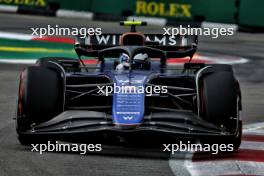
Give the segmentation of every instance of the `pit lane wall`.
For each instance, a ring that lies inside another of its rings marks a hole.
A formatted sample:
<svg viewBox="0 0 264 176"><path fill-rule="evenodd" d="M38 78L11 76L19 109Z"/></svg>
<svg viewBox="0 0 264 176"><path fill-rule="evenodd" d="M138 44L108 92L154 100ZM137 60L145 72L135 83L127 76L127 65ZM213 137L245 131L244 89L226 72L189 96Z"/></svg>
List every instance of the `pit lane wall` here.
<svg viewBox="0 0 264 176"><path fill-rule="evenodd" d="M73 1L65 0L0 0L0 4L18 6L18 12L31 14L41 13L45 15L55 16L57 10L62 9L77 11L91 12L95 14L104 15L107 17L111 16L116 18L126 16L136 16L159 17L178 22L185 21L195 22L206 21L222 23L227 23L238 24L242 26L253 27L264 27L264 21L263 19L264 15L263 11L264 1L260 0L223 0L219 1L213 0L77 0Z"/></svg>

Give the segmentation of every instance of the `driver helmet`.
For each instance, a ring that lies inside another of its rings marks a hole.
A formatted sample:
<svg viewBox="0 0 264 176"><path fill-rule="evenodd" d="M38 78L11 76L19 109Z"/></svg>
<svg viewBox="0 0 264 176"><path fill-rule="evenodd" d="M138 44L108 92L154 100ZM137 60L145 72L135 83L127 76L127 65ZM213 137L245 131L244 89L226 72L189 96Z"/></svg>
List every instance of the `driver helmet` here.
<svg viewBox="0 0 264 176"><path fill-rule="evenodd" d="M119 71L125 70L129 68L130 64L129 62L130 58L127 54L123 53L121 54L120 55L119 59L119 63L116 67L116 70Z"/></svg>
<svg viewBox="0 0 264 176"><path fill-rule="evenodd" d="M140 54L136 54L134 57L134 61L140 61L138 62L142 61L143 62L148 60L148 58L149 58L147 53L142 54L144 53L138 53Z"/></svg>
<svg viewBox="0 0 264 176"><path fill-rule="evenodd" d="M126 53L122 53L119 58L119 62L122 63L129 63L129 57Z"/></svg>

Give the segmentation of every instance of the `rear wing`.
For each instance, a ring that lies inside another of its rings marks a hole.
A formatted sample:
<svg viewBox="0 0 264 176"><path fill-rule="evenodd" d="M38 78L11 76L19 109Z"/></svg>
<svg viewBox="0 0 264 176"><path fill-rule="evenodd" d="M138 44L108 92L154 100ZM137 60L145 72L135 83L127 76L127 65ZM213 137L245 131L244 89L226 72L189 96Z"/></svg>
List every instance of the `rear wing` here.
<svg viewBox="0 0 264 176"><path fill-rule="evenodd" d="M162 51L166 52L168 58L170 57L174 57L178 58L183 57L188 57L186 56L192 57L196 51L198 43L198 37L194 35L182 36L176 35L178 36L172 36L160 34L145 34L145 46L153 48L162 50ZM103 49L119 46L120 46L119 42L122 34L101 34L103 35L95 36L88 36L85 38L76 37L75 48L76 52L79 57L83 56L96 57L98 56L98 52Z"/></svg>

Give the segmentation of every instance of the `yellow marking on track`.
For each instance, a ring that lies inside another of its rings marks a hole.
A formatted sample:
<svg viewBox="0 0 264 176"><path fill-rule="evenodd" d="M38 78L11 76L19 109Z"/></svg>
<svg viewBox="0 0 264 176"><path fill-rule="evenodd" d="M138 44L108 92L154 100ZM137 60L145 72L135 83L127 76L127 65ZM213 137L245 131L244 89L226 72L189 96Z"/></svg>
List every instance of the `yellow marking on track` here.
<svg viewBox="0 0 264 176"><path fill-rule="evenodd" d="M41 48L37 47L14 47L4 46L0 46L0 51L4 51L19 52L39 52L56 53L73 53L74 51L74 50L58 49Z"/></svg>

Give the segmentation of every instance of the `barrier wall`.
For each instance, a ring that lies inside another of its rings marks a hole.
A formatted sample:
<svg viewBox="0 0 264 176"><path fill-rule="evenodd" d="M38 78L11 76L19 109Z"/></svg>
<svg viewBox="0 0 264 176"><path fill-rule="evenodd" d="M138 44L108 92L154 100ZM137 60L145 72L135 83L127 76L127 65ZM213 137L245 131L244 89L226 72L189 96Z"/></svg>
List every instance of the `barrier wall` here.
<svg viewBox="0 0 264 176"><path fill-rule="evenodd" d="M242 26L252 27L256 27L263 28L264 26L264 1L262 0L241 0L240 2L239 15L238 20L238 24Z"/></svg>
<svg viewBox="0 0 264 176"><path fill-rule="evenodd" d="M235 23L236 21L236 19L235 18L238 12L238 10L236 2L238 0L194 0L192 1L193 13L196 17L197 18L201 18L206 21L216 22L225 23Z"/></svg>
<svg viewBox="0 0 264 176"><path fill-rule="evenodd" d="M106 14L110 14L116 16L127 16L132 14L133 13L132 9L133 9L135 3L134 0L93 0L91 4L91 11L95 13Z"/></svg>
<svg viewBox="0 0 264 176"><path fill-rule="evenodd" d="M136 0L136 7L134 11L136 15L155 16L164 17L177 20L199 21L203 21L203 20L216 22L231 23L235 23L235 17L238 11L236 4L236 0L222 0L218 1L214 0L173 0L175 1L169 0Z"/></svg>
<svg viewBox="0 0 264 176"><path fill-rule="evenodd" d="M46 0L47 4L48 5L57 7L59 9L65 9L79 11L91 11L91 8L93 0L73 0L75 1L71 0Z"/></svg>
<svg viewBox="0 0 264 176"><path fill-rule="evenodd" d="M235 23L243 26L254 27L264 27L264 15L263 10L264 4L264 0L73 0L75 1L67 0L0 0L0 4L22 6L24 12L27 6L31 10L37 9L57 11L57 9L64 9L80 11L86 11L93 12L97 14L103 14L111 16L129 16L133 15L142 16L160 17L177 21L207 21L225 23ZM51 15L55 13L47 13Z"/></svg>
<svg viewBox="0 0 264 176"><path fill-rule="evenodd" d="M190 21L194 19L193 17L194 17L192 9L193 9L192 0L173 0L175 1L169 0L137 0L133 3L135 3L134 10L133 8L134 15L143 16L166 17L164 18L170 19L185 20Z"/></svg>
<svg viewBox="0 0 264 176"><path fill-rule="evenodd" d="M46 7L48 3L48 0L0 0L0 4L9 5L18 5L16 6L21 5L29 6L40 7Z"/></svg>

